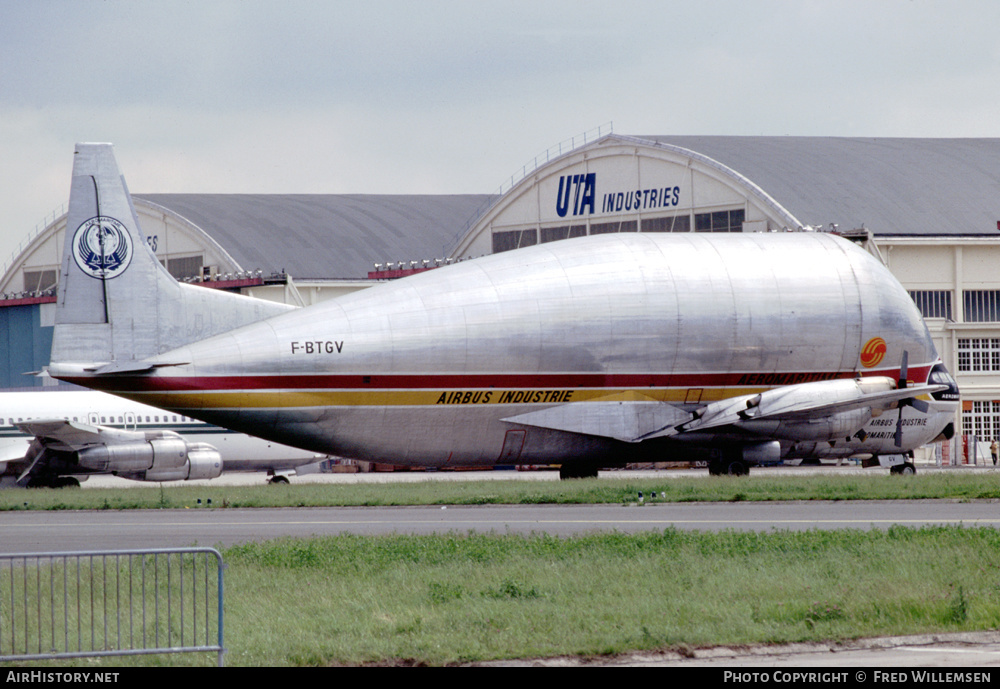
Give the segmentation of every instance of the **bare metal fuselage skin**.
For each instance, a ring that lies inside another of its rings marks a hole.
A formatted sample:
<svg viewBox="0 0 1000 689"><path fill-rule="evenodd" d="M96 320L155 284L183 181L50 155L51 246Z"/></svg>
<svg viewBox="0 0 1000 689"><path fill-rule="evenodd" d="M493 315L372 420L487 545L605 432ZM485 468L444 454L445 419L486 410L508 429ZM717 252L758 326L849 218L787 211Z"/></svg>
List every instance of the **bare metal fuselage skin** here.
<svg viewBox="0 0 1000 689"><path fill-rule="evenodd" d="M566 240L459 263L277 316L162 353L150 361L165 365L144 373L103 374L55 372L60 377L265 438L319 452L404 465L455 466L583 461L611 464L682 459L686 453L763 440L779 441L783 458L903 452L934 440L954 417L956 401L929 400L928 412L904 407L901 445L883 425L900 412L893 410L864 422L863 433L846 435L717 428L634 442L519 423L510 418L561 405L584 403L665 403L689 413L716 401L804 383L869 376L898 377L904 352L908 353L908 380L921 384L940 361L919 312L895 278L870 255L846 240L823 234L617 234ZM601 404L597 415L613 413L614 405Z"/></svg>

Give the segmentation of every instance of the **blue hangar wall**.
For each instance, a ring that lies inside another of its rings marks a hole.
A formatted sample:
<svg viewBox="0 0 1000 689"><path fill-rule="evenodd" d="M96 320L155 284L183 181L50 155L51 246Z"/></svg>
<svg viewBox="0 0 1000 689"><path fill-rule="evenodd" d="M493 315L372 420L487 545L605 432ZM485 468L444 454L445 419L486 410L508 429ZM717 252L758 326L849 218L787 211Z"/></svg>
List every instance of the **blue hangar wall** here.
<svg viewBox="0 0 1000 689"><path fill-rule="evenodd" d="M0 388L25 387L34 387L43 385L43 379L35 376L27 376L23 373L37 371L48 365L53 335L53 328L51 324L42 326L42 312L44 307L53 308L54 304L45 304L36 303L0 307Z"/></svg>

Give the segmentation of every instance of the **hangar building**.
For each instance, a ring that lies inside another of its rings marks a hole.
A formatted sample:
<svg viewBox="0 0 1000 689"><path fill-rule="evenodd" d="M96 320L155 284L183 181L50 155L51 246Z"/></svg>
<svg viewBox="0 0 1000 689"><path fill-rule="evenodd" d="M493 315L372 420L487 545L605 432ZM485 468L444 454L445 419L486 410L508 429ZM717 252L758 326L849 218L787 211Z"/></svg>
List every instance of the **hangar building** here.
<svg viewBox="0 0 1000 689"><path fill-rule="evenodd" d="M137 195L136 207L148 243L175 277L302 305L445 262L589 234L631 232L834 231L857 241L889 267L919 305L944 360L957 379L963 394L962 433L989 440L1000 435L1000 273L993 267L1000 264L1000 139L892 139L813 137L627 136L614 134L594 136L578 147L548 151L535 158L497 195ZM0 370L0 388L25 384L19 374L47 364L51 317L46 315L57 278L65 214L43 228L4 269L1 279L0 338L9 353Z"/></svg>

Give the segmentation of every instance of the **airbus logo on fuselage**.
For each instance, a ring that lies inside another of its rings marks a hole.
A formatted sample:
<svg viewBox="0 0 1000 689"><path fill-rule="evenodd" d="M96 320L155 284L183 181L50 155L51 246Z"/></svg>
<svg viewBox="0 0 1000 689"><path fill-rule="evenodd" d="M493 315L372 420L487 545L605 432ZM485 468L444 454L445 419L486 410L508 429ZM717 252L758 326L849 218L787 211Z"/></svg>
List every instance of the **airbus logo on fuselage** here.
<svg viewBox="0 0 1000 689"><path fill-rule="evenodd" d="M556 212L559 217L589 215L597 213L611 213L673 207L680 203L680 186L649 188L607 193L603 195L600 211L596 208L597 190L596 172L561 176L556 197Z"/></svg>

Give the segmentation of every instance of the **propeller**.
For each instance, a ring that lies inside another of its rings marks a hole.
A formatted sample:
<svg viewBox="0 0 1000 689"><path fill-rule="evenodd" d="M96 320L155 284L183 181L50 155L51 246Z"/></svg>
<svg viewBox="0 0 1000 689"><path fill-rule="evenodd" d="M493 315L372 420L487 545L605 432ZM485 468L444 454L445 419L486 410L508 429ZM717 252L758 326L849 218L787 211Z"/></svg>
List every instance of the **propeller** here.
<svg viewBox="0 0 1000 689"><path fill-rule="evenodd" d="M898 417L894 437L894 442L897 447L901 447L902 443L902 416L904 407L910 406L919 411L925 413L929 410L929 405L924 401L913 397L900 399L897 405L898 409ZM897 385L897 389L906 389L908 385L908 351L904 350L902 354L899 377Z"/></svg>

